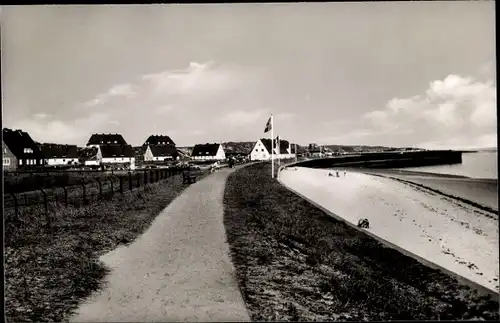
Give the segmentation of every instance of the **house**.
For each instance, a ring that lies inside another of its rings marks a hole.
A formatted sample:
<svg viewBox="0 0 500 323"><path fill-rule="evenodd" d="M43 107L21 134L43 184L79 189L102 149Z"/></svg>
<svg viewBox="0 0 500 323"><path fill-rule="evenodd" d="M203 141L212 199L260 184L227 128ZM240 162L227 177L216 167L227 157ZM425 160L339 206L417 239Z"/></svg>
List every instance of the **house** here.
<svg viewBox="0 0 500 323"><path fill-rule="evenodd" d="M172 139L168 136L162 135L152 135L144 142L143 147L145 148L144 153L144 162L162 162L168 160L179 160L179 154Z"/></svg>
<svg viewBox="0 0 500 323"><path fill-rule="evenodd" d="M123 135L117 134L106 134L102 133L104 134L93 134L89 140L86 146L89 147L96 147L96 148L101 145L108 145L112 144L119 145L127 145L127 143L122 136Z"/></svg>
<svg viewBox="0 0 500 323"><path fill-rule="evenodd" d="M214 143L212 144L207 143L205 144L198 144L194 146L191 156L191 159L196 160L225 160L226 158L224 150L221 144Z"/></svg>
<svg viewBox="0 0 500 323"><path fill-rule="evenodd" d="M8 171L15 171L17 168L17 158L8 147L5 143L6 142L2 141L3 159L3 170Z"/></svg>
<svg viewBox="0 0 500 323"><path fill-rule="evenodd" d="M43 166L43 159L39 148L29 135L29 134L20 130L13 130L5 128L3 130L3 156L4 154L3 166L13 169L15 164L17 169L21 168L26 169Z"/></svg>
<svg viewBox="0 0 500 323"><path fill-rule="evenodd" d="M52 166L73 165L79 164L79 157L77 147L76 145L61 145L48 143L38 145L43 157L43 164L48 166Z"/></svg>
<svg viewBox="0 0 500 323"><path fill-rule="evenodd" d="M135 158L133 149L124 139L121 134L106 134L93 134L87 144L87 148L96 148L98 151L92 151L89 158L85 161L85 165L90 166L96 166L101 165L106 168L126 168L135 169Z"/></svg>
<svg viewBox="0 0 500 323"><path fill-rule="evenodd" d="M151 135L145 142L143 145L143 146L152 145L170 145L175 147L175 143L173 141L169 136L163 135Z"/></svg>
<svg viewBox="0 0 500 323"><path fill-rule="evenodd" d="M257 141L255 145L250 154L250 160L271 160L271 150L272 144L271 139L264 139L264 138ZM295 158L295 153L294 149L288 141L284 140L279 140L279 145L277 148L277 141L275 138L274 143L274 148L273 152L274 156L274 159L282 159Z"/></svg>
<svg viewBox="0 0 500 323"><path fill-rule="evenodd" d="M144 161L147 162L163 161L170 160L178 160L179 155L175 146L167 145L148 145L145 151L144 156Z"/></svg>
<svg viewBox="0 0 500 323"><path fill-rule="evenodd" d="M103 145L99 146L98 150L97 157L101 164L107 168L126 168L135 169L135 160L134 153L133 149L131 145L122 145L115 144L111 145Z"/></svg>

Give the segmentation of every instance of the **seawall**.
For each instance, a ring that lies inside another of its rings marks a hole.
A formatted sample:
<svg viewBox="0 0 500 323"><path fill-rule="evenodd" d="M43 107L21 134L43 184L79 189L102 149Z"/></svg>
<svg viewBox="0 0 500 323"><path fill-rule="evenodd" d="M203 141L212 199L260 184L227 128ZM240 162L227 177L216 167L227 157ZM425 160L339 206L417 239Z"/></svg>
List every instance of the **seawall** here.
<svg viewBox="0 0 500 323"><path fill-rule="evenodd" d="M344 156L340 156L321 158L302 161L290 165L303 167L316 168L346 167L355 168L377 168L381 169L386 168L398 168L411 167L430 166L452 164L458 164L462 163L462 152L458 151L419 151L417 152L397 152L375 153L369 153L357 155Z"/></svg>

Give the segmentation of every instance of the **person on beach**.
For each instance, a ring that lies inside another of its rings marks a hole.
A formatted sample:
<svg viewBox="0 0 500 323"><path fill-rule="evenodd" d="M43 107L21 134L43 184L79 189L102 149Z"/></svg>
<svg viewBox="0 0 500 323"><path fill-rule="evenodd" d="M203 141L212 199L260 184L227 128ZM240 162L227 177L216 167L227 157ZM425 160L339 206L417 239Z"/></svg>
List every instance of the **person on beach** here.
<svg viewBox="0 0 500 323"><path fill-rule="evenodd" d="M336 177L338 178L339 177L339 173L337 169L336 171Z"/></svg>
<svg viewBox="0 0 500 323"><path fill-rule="evenodd" d="M346 170L344 170L344 177L346 177Z"/></svg>

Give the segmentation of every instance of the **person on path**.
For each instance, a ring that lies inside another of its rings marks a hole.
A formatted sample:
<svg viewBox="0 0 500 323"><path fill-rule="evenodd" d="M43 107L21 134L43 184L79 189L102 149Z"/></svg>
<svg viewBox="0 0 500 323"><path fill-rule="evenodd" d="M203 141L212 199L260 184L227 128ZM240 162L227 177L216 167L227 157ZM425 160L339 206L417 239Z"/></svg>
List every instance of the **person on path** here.
<svg viewBox="0 0 500 323"><path fill-rule="evenodd" d="M346 170L344 170L344 177L346 177Z"/></svg>

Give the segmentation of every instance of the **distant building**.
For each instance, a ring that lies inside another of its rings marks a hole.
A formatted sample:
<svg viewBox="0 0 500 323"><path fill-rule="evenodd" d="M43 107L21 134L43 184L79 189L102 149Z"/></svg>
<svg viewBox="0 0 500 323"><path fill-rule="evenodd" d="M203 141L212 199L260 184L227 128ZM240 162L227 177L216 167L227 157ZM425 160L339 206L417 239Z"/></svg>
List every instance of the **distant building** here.
<svg viewBox="0 0 500 323"><path fill-rule="evenodd" d="M221 144L215 143L211 144L207 143L208 144L198 144L194 146L191 156L191 159L196 160L217 160L221 161L226 159L225 152Z"/></svg>
<svg viewBox="0 0 500 323"><path fill-rule="evenodd" d="M135 158L133 149L124 139L121 134L106 134L93 134L87 144L87 148L97 148L97 151L88 151L89 156L85 162L85 165L90 166L102 166L106 168L126 168L135 169Z"/></svg>
<svg viewBox="0 0 500 323"><path fill-rule="evenodd" d="M75 165L79 164L79 159L77 147L76 145L70 145L48 144L40 144L39 147L43 157L43 164L49 166Z"/></svg>
<svg viewBox="0 0 500 323"><path fill-rule="evenodd" d="M144 162L163 162L169 160L179 160L179 154L175 146L174 142L169 136L163 135L152 135L143 143L144 151L144 156L143 158Z"/></svg>
<svg viewBox="0 0 500 323"><path fill-rule="evenodd" d="M103 145L99 147L99 151L97 155L102 165L109 168L113 167L119 167L135 169L135 159L133 150L131 145Z"/></svg>
<svg viewBox="0 0 500 323"><path fill-rule="evenodd" d="M16 170L18 165L17 161L17 157L16 157L5 143L6 142L2 141L3 161L3 170L10 171L14 171Z"/></svg>
<svg viewBox="0 0 500 323"><path fill-rule="evenodd" d="M163 135L151 135L145 142L143 145L143 146L152 145L163 145L161 146L167 145L176 147L174 142L169 136Z"/></svg>
<svg viewBox="0 0 500 323"><path fill-rule="evenodd" d="M21 130L13 130L5 128L3 130L3 169L9 170L20 169L27 169L39 167L43 166L43 158L39 148L29 135L29 134Z"/></svg>
<svg viewBox="0 0 500 323"><path fill-rule="evenodd" d="M165 145L166 146L160 145L148 145L145 150L144 155L144 162L175 160L179 159L179 154L175 146Z"/></svg>
<svg viewBox="0 0 500 323"><path fill-rule="evenodd" d="M95 147L85 147L80 149L78 153L79 157L80 164L82 164L86 166L99 166L100 164L100 160L98 157L99 150L99 146Z"/></svg>
<svg viewBox="0 0 500 323"><path fill-rule="evenodd" d="M117 134L106 134L102 133L104 134L93 134L89 140L87 144L87 147L96 147L96 148L101 145L113 145L111 144L120 145L127 145L127 143L122 136L123 135Z"/></svg>
<svg viewBox="0 0 500 323"><path fill-rule="evenodd" d="M250 160L270 160L271 158L272 143L271 139L266 139L264 138L257 141L255 145L250 154ZM274 155L274 159L284 159L295 158L296 153L294 149L295 149L288 141L284 140L279 140L279 146L277 145L277 141L275 138L274 143L274 149L273 151Z"/></svg>

